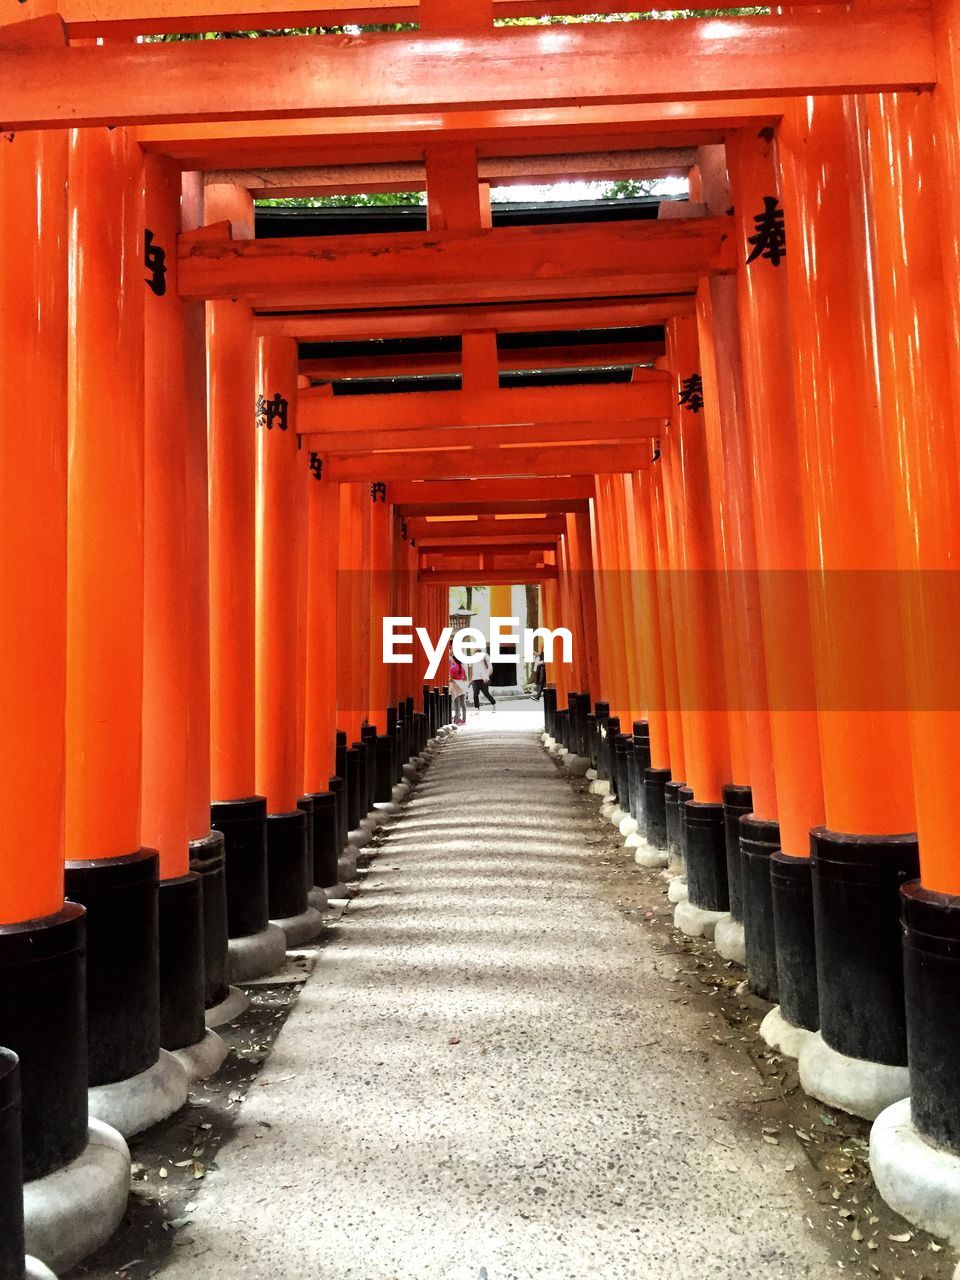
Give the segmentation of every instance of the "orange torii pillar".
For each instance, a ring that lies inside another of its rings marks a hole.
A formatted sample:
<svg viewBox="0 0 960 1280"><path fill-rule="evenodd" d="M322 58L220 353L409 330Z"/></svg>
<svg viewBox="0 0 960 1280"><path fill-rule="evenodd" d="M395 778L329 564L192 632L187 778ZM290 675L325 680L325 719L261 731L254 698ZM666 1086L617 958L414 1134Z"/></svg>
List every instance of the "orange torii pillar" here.
<svg viewBox="0 0 960 1280"><path fill-rule="evenodd" d="M256 789L267 801L267 856L269 917L285 934L287 947L299 945L316 937L322 927L322 915L308 903L312 880L309 857L312 804L302 793L302 766L298 740L298 704L300 677L297 663L300 577L300 458L296 429L298 349L294 338L261 337L258 342L257 377L256 664Z"/></svg>
<svg viewBox="0 0 960 1280"><path fill-rule="evenodd" d="M181 1064L159 1046L158 852L141 846L141 793L144 630L144 305L152 273L145 250L142 156L131 129L94 128L71 133L69 165L71 321L69 331L70 406L69 410L66 883L67 894L87 907L87 978L91 1112L128 1135L177 1110L187 1098L187 1076Z"/></svg>
<svg viewBox="0 0 960 1280"><path fill-rule="evenodd" d="M220 301L207 304L207 417L209 461L210 754L211 826L225 838L228 937L227 980L242 981L274 972L285 962L285 936L269 924L265 797L256 794L255 711L255 596L257 457L256 349L251 309L245 303ZM249 193L234 186L219 184L205 187L205 220L229 220L234 238L253 238L253 210ZM227 1020L246 1005L244 997L234 988L216 1021Z"/></svg>
<svg viewBox="0 0 960 1280"><path fill-rule="evenodd" d="M748 262L767 197L780 200L780 180L773 139L768 133L744 130L730 135L727 145L741 254L737 277L742 360L744 368L744 408L750 453L757 572L780 843L770 858L770 884L780 1006L762 1024L762 1033L773 1047L796 1054L798 1038L792 1029L817 1030L819 1022L809 831L823 822L824 812L803 510L800 483L801 461L794 396L792 343L786 264L761 253Z"/></svg>
<svg viewBox="0 0 960 1280"><path fill-rule="evenodd" d="M392 792L396 781L398 708L392 701L392 669L383 661L383 635L384 619L395 614L396 580L393 568L396 523L387 483L379 482L371 487L370 565L369 582L370 617L369 632L369 723L361 730L367 744L368 796L373 800L369 810L370 821L382 823L399 809Z"/></svg>
<svg viewBox="0 0 960 1280"><path fill-rule="evenodd" d="M671 727L667 699L659 579L654 528L654 484L660 482L659 459L651 462L651 468L632 474L633 506L635 513L636 578L641 672L642 685L645 691L649 746L649 760L643 774L643 821L641 830L646 845L638 844L635 859L642 866L666 866L666 843L664 787L671 777L672 754ZM672 645L672 627L668 637Z"/></svg>
<svg viewBox="0 0 960 1280"><path fill-rule="evenodd" d="M954 798L960 753L960 711L955 644L960 615L960 454L957 437L957 412L960 407L960 338L956 327L960 228L952 199L958 174L956 44L960 13L953 4L942 6L940 35L951 55L950 72L934 95L884 95L868 99L862 121L869 130L877 245L874 273L879 326L889 336L880 353L887 463L894 478L892 517L901 572L912 755L921 879L901 887L910 1098L894 1104L878 1118L871 1133L870 1164L881 1194L900 1212L925 1229L955 1237L960 1227L960 1098L957 1077L958 1030L955 1018L960 904L960 875ZM939 212L941 237L931 235L930 205Z"/></svg>
<svg viewBox="0 0 960 1280"><path fill-rule="evenodd" d="M6 682L0 702L0 763L11 799L0 836L0 1043L20 1057L22 1170L26 1183L26 1248L58 1266L73 1264L109 1237L127 1201L129 1163L124 1161L103 1202L81 1162L88 1140L86 985L84 979L84 908L64 899L64 839L67 594L68 322L67 235L67 133L19 131L0 146L0 312L6 340L0 343L0 391L6 404L20 406L19 421L0 435L0 581L4 610L0 626L0 659ZM0 1275L24 1275L23 1197L14 1169L5 1164L0 1205ZM69 1190L57 1209L78 1248L69 1257L49 1249L49 1211L36 1201L51 1173ZM0 1088L7 1105L12 1079L8 1075Z"/></svg>
<svg viewBox="0 0 960 1280"><path fill-rule="evenodd" d="M144 642L142 819L143 838L159 851L161 884L159 897L160 1033L162 1047L171 1051L197 1049L181 1059L191 1075L207 1075L218 1068L226 1054L226 1044L205 1027L206 988L205 973L204 880L190 865L188 761L191 718L199 713L208 723L209 708L192 705L190 671L195 649L207 650L205 634L196 645L196 625L189 588L194 561L207 559L207 540L191 542L199 524L188 508L188 457L191 433L203 439L205 390L202 364L189 357L188 344L196 342L203 353L202 307L189 303L189 310L200 313L201 324L186 325L186 307L178 298L175 245L180 228L181 176L179 165L150 155L144 159L146 244L149 263L144 318ZM226 940L222 869L222 837L217 833L210 851L210 891L214 896L220 937L216 940L222 979Z"/></svg>
<svg viewBox="0 0 960 1280"><path fill-rule="evenodd" d="M668 856L673 855L673 865L679 869L679 850L672 847L668 818L672 814L676 818L676 788L686 785L686 758L679 678L674 602L678 589L677 578L672 569L667 521L662 448L658 448L656 457L650 471L651 536L659 618L665 699L670 749L670 778L664 777L663 772L652 780L657 793L663 787L663 837Z"/></svg>
<svg viewBox="0 0 960 1280"><path fill-rule="evenodd" d="M598 608L598 640L602 698L594 703L594 731L597 748L597 778L590 782L590 792L608 797L615 790L613 740L620 731L621 719L628 716L625 668L619 658L621 629L616 604L615 576L612 570L609 528L606 516L606 499L601 477L597 477L594 496L590 502L590 528L593 551L595 595Z"/></svg>
<svg viewBox="0 0 960 1280"><path fill-rule="evenodd" d="M303 794L313 802L312 854L313 858L313 884L332 896L342 896L345 891L341 883L339 863L345 842L345 821L343 780L336 775L336 740L337 706L335 679L337 667L337 616L336 603L339 536L339 486L324 479L318 454L299 459L300 481L307 486L307 553L306 557L303 746Z"/></svg>
<svg viewBox="0 0 960 1280"><path fill-rule="evenodd" d="M714 939L721 956L745 963L751 988L765 999L777 999L777 959L772 917L770 858L780 845L770 720L768 709L750 458L738 332L737 283L732 275L701 279L698 295L698 318L704 382L706 436L710 468L715 543L721 555L721 590L733 781L724 788L724 807L731 918L718 922Z"/></svg>
<svg viewBox="0 0 960 1280"><path fill-rule="evenodd" d="M367 749L362 739L362 729L367 717L369 697L369 567L371 491L369 485L357 482L340 485L339 562L337 589L338 642L337 653L337 775L344 779L346 801L348 842L353 854L371 841L371 824L363 824L368 810Z"/></svg>
<svg viewBox="0 0 960 1280"><path fill-rule="evenodd" d="M723 801L723 788L732 780L718 585L719 558L713 535L708 460L705 435L703 381L694 317L675 317L667 324L667 357L678 395L672 423L661 447L673 588L672 593L686 770L686 787L681 794L676 779L667 784L668 840L671 821L678 825L681 854L686 870L689 899L677 903L677 924L690 931L710 931L729 905Z"/></svg>
<svg viewBox="0 0 960 1280"><path fill-rule="evenodd" d="M800 1076L808 1093L868 1117L909 1092L898 895L900 883L919 874L912 781L894 520L895 484L884 449L876 350L880 347L870 270L875 251L870 234L871 194L865 182L865 143L855 99L817 98L790 105L779 131L795 361L795 389L802 454L800 478L805 510L826 824L811 831L821 1030L800 1049Z"/></svg>

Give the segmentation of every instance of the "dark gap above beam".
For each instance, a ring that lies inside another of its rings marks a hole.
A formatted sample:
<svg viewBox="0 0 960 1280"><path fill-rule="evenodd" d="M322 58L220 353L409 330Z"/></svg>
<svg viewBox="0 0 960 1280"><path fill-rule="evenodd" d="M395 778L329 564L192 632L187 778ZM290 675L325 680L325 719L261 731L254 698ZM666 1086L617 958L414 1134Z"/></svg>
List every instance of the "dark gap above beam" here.
<svg viewBox="0 0 960 1280"><path fill-rule="evenodd" d="M603 368L531 370L500 372L499 387L598 385L622 384L631 382L633 366L612 366ZM399 378L357 378L332 380L333 396L359 396L375 394L400 394L412 392L433 392L456 391L461 389L461 378L457 375L427 375L419 377Z"/></svg>
<svg viewBox="0 0 960 1280"><path fill-rule="evenodd" d="M300 342L299 355L301 360L375 358L460 353L462 344L460 337L378 339L362 341ZM519 349L568 347L632 343L660 342L664 340L664 326L634 326L630 327L506 333L497 334L497 350L504 352Z"/></svg>

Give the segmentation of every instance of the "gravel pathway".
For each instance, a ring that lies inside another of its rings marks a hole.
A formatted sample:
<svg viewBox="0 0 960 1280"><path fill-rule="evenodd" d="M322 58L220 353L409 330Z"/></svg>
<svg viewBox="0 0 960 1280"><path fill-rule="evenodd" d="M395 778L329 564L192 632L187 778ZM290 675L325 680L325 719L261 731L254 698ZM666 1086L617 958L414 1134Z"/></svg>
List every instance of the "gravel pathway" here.
<svg viewBox="0 0 960 1280"><path fill-rule="evenodd" d="M747 1134L732 1104L730 1079L703 1047L703 1016L677 1000L653 947L600 890L589 838L597 830L595 808L577 797L536 741L538 708L484 710L442 747L304 989L242 1111L237 1137L222 1152L162 1273L165 1280L226 1280L240 1275L287 1280L528 1280L696 1280L797 1280L838 1274L823 1244L808 1224L802 1191L784 1167L783 1153Z"/></svg>

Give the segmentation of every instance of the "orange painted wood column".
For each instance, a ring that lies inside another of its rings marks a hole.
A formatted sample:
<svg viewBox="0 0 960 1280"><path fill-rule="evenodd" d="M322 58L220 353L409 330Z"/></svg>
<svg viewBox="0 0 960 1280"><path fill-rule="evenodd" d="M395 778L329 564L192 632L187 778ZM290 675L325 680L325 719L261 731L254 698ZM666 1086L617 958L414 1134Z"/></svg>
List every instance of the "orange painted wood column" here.
<svg viewBox="0 0 960 1280"><path fill-rule="evenodd" d="M608 642L610 627L608 607L608 588L604 573L600 522L598 510L599 492L595 483L595 493L590 502L588 515L592 555L592 568L595 598L597 605L597 621L599 686L594 695L594 702L601 701L609 705L616 701L611 651Z"/></svg>
<svg viewBox="0 0 960 1280"><path fill-rule="evenodd" d="M339 507L339 563L337 597L338 636L337 659L338 728L347 733L348 745L359 739L367 703L367 673L363 666L362 609L361 599L364 569L364 517L369 517L369 492L367 486L360 483L340 484Z"/></svg>
<svg viewBox="0 0 960 1280"><path fill-rule="evenodd" d="M568 541L570 547L574 588L581 639L581 650L579 655L580 689L593 694L599 691L599 643L597 629L597 603L595 598L590 527L589 515L585 512L577 512L567 517Z"/></svg>
<svg viewBox="0 0 960 1280"><path fill-rule="evenodd" d="M142 720L144 633L144 311L149 270L145 256L142 156L132 130L95 128L71 133L69 163L70 240L68 554L66 886L68 895L88 908L87 973L90 1083L98 1086L137 1075L156 1064L159 1050L159 977L156 923L158 858L154 850L141 848Z"/></svg>
<svg viewBox="0 0 960 1280"><path fill-rule="evenodd" d="M305 794L324 791L335 772L335 750L337 719L336 673L338 657L337 575L340 531L339 486L312 472L307 483L308 487L305 715L304 769L303 788Z"/></svg>
<svg viewBox="0 0 960 1280"><path fill-rule="evenodd" d="M630 703L630 719L623 727L625 733L632 733L632 723L646 719L646 697L643 684L639 645L638 604L636 574L636 513L633 506L632 473L614 473L609 477L613 506L614 527L612 531L615 537L618 566L618 581L620 596Z"/></svg>
<svg viewBox="0 0 960 1280"><path fill-rule="evenodd" d="M957 1032L952 1014L960 972L956 946L960 876L954 796L960 755L960 685L956 673L956 637L960 619L960 456L956 417L960 404L960 339L952 322L957 316L957 222L953 202L958 161L955 83L948 75L935 94L873 96L858 104L862 135L869 149L877 250L873 268L880 347L881 405L888 467L893 481L891 514L900 568L909 723L921 879L900 888L910 1089L909 1118L914 1129L933 1146L960 1156L960 1089L956 1077ZM956 12L949 50L954 61L960 12ZM942 234L932 235L931 210ZM877 1181L883 1195L887 1192L883 1174Z"/></svg>
<svg viewBox="0 0 960 1280"><path fill-rule="evenodd" d="M0 656L7 680L0 706L0 768L16 799L0 837L0 923L12 924L54 915L63 907L63 822L65 785L67 401L66 134L19 134L0 148L0 312L4 339L0 346L0 383L5 404L19 404L29 413L30 429L9 429L0 435L0 589L4 603Z"/></svg>
<svg viewBox="0 0 960 1280"><path fill-rule="evenodd" d="M676 580L670 556L661 459L651 465L649 473L649 487L653 564L659 612L660 649L663 665L664 692L669 739L670 767L673 782L685 783L686 768L673 601Z"/></svg>
<svg viewBox="0 0 960 1280"><path fill-rule="evenodd" d="M256 671L256 787L267 803L267 856L269 917L285 928L289 942L304 940L321 927L320 914L309 915L308 893L313 881L309 821L313 808L302 796L302 759L299 745L298 714L301 673L298 665L301 573L301 462L296 431L298 376L298 349L295 339L262 337L258 340L257 369Z"/></svg>
<svg viewBox="0 0 960 1280"><path fill-rule="evenodd" d="M779 130L794 352L794 380L801 448L800 477L806 527L826 825L812 831L822 1057L811 1058L819 1042L800 1059L805 1085L815 1096L830 1089L821 1072L842 1070L856 1111L857 1068L846 1071L849 1059L867 1059L895 1093L901 1088L906 1051L897 889L902 879L918 872L912 775L894 519L894 485L885 448L877 354L880 344L870 267L874 254L868 152L855 99L817 99L792 104Z"/></svg>
<svg viewBox="0 0 960 1280"><path fill-rule="evenodd" d="M801 461L794 393L792 339L786 262L763 252L748 261L757 246L752 241L768 199L781 201L780 175L773 136L751 130L734 133L728 140L728 153L740 244L737 283L741 355L744 369L744 413L750 458L754 536L780 846L771 856L769 882L772 896L768 928L782 940L776 955L777 982L782 1016L791 1024L812 1031L819 1026L809 832L824 821L824 809L804 519L800 479Z"/></svg>
<svg viewBox="0 0 960 1280"><path fill-rule="evenodd" d="M643 686L646 692L645 707L650 739L651 769L669 774L671 767L670 728L666 696L658 582L653 524L652 475L650 470L635 472L630 478L635 512L637 605L639 630L638 637ZM646 832L649 842L652 835L657 837L656 847L665 848L665 830L661 831L659 823L652 830L649 824Z"/></svg>
<svg viewBox="0 0 960 1280"><path fill-rule="evenodd" d="M703 376L694 317L675 317L667 324L667 358L678 396L671 427L663 441L662 469L674 575L672 598L674 612L687 784L694 796L683 805L680 845L685 861L691 905L708 911L727 912L729 903L722 788L731 781L730 749L718 584L719 555L714 539L704 415Z"/></svg>
<svg viewBox="0 0 960 1280"><path fill-rule="evenodd" d="M371 490L371 511L369 583L370 613L368 656L369 678L369 722L376 726L378 734L383 735L387 729L387 708L391 701L390 669L382 660L383 618L390 615L393 583L392 563L394 519L392 506L389 501L389 484L383 490Z"/></svg>
<svg viewBox="0 0 960 1280"><path fill-rule="evenodd" d="M206 544L188 548L188 537L196 526L189 518L187 483L189 436L201 426L204 384L187 381L197 364L188 358L188 342L197 341L203 351L203 328L188 329L177 289L175 243L180 230L181 174L178 164L150 155L144 161L147 286L144 319L144 629L142 828L144 841L159 851L161 886L159 905L160 1039L163 1048L176 1051L204 1039L206 994L203 881L190 865L188 765L191 707L190 667L194 657L196 620L190 611L189 574L193 558L206 556Z"/></svg>
<svg viewBox="0 0 960 1280"><path fill-rule="evenodd" d="M24 1178L29 1181L48 1174L81 1154L87 1142L86 995L84 976L84 909L64 899L65 724L67 613L68 305L67 134L16 132L0 148L0 395L19 412L0 437L0 591L5 606L0 626L0 660L5 677L0 706L0 769L11 794L0 840L0 1041L20 1058L21 1118ZM61 956L56 982L49 981L45 964L31 964L32 955Z"/></svg>

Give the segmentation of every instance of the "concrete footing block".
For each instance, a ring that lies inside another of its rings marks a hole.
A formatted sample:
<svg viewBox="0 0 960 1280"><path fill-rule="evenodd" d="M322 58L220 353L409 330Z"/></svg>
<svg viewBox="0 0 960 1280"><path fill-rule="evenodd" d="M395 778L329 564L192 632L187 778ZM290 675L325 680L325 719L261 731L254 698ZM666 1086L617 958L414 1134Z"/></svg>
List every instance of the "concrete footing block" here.
<svg viewBox="0 0 960 1280"><path fill-rule="evenodd" d="M628 837L637 834L639 830L639 825L634 817L628 813L621 820L618 826L621 836Z"/></svg>
<svg viewBox="0 0 960 1280"><path fill-rule="evenodd" d="M215 1031L208 1029L204 1037L193 1045L170 1051L183 1068L190 1082L208 1078L216 1073L223 1064L229 1053L229 1046Z"/></svg>
<svg viewBox="0 0 960 1280"><path fill-rule="evenodd" d="M601 812L612 825L619 830L620 823L626 815L624 811L618 804L610 805L605 803L602 807Z"/></svg>
<svg viewBox="0 0 960 1280"><path fill-rule="evenodd" d="M404 781L395 785L392 790L392 801L400 805L408 798L410 791L410 785Z"/></svg>
<svg viewBox="0 0 960 1280"><path fill-rule="evenodd" d="M598 775L596 770L592 767L586 771L585 777L591 782L598 780Z"/></svg>
<svg viewBox="0 0 960 1280"><path fill-rule="evenodd" d="M729 913L725 913L715 926L714 941L718 954L725 960L732 961L742 966L746 966L745 938L743 922L732 919Z"/></svg>
<svg viewBox="0 0 960 1280"><path fill-rule="evenodd" d="M375 808L377 812L383 814L383 823L385 824L391 820L399 814L401 810L401 806L398 802L392 800L385 802L377 802Z"/></svg>
<svg viewBox="0 0 960 1280"><path fill-rule="evenodd" d="M579 777L585 776L590 766L589 759L569 753L564 759L564 767L572 776Z"/></svg>
<svg viewBox="0 0 960 1280"><path fill-rule="evenodd" d="M809 1030L792 1024L783 1014L780 1006L776 1005L767 1014L759 1026L759 1034L768 1046L788 1057L798 1058L804 1045L813 1033Z"/></svg>
<svg viewBox="0 0 960 1280"><path fill-rule="evenodd" d="M675 876L670 881L668 887L667 894L669 902L675 905L687 900L688 896L688 888L687 883L682 876Z"/></svg>
<svg viewBox="0 0 960 1280"><path fill-rule="evenodd" d="M608 797L610 790L610 783L606 780L600 780L599 778L591 782L588 789L589 793L595 795L602 797Z"/></svg>
<svg viewBox="0 0 960 1280"><path fill-rule="evenodd" d="M408 762L402 766L402 774L404 779L410 783L414 783L418 781L420 777L420 773L416 766Z"/></svg>
<svg viewBox="0 0 960 1280"><path fill-rule="evenodd" d="M348 844L355 850L359 850L364 848L372 842L372 835L370 830L363 826L357 828L348 832Z"/></svg>
<svg viewBox="0 0 960 1280"><path fill-rule="evenodd" d="M91 1087L88 1091L89 1115L128 1138L140 1133L175 1114L187 1101L189 1080L185 1069L172 1053L161 1049L157 1061L145 1071L135 1076L109 1084Z"/></svg>
<svg viewBox="0 0 960 1280"><path fill-rule="evenodd" d="M327 892L322 888L315 886L309 890L308 897L308 903L311 908L322 914L328 909L328 901Z"/></svg>
<svg viewBox="0 0 960 1280"><path fill-rule="evenodd" d="M298 947L315 940L323 930L323 918L320 912L312 907L308 906L307 910L293 917L277 919L270 922L283 931L286 941L286 949Z"/></svg>
<svg viewBox="0 0 960 1280"><path fill-rule="evenodd" d="M646 868L661 868L667 866L667 855L666 851L658 849L648 843L640 834L628 837L627 844L634 840L638 841L635 846L634 860L637 865Z"/></svg>
<svg viewBox="0 0 960 1280"><path fill-rule="evenodd" d="M212 1029L229 1024L245 1012L249 1005L248 997L236 987L231 986L225 999L206 1011L205 1019L207 1027Z"/></svg>
<svg viewBox="0 0 960 1280"><path fill-rule="evenodd" d="M75 1160L50 1175L27 1183L24 1188L25 1235L28 1254L55 1271L66 1272L107 1241L122 1220L129 1194L131 1161L127 1145L121 1134L106 1124L92 1118L89 1123L87 1147Z"/></svg>
<svg viewBox="0 0 960 1280"><path fill-rule="evenodd" d="M270 923L260 933L228 940L227 977L229 982L240 983L266 976L282 968L285 964L286 938L282 930Z"/></svg>
<svg viewBox="0 0 960 1280"><path fill-rule="evenodd" d="M909 1069L846 1056L827 1045L818 1031L809 1036L801 1048L798 1058L800 1081L806 1093L830 1105L868 1120L874 1120L882 1111L910 1095Z"/></svg>
<svg viewBox="0 0 960 1280"><path fill-rule="evenodd" d="M37 1258L26 1256L25 1261L24 1280L57 1280L55 1273Z"/></svg>
<svg viewBox="0 0 960 1280"><path fill-rule="evenodd" d="M686 899L676 904L674 914L674 926L688 937L701 937L712 939L718 922L723 918L726 913L699 908Z"/></svg>
<svg viewBox="0 0 960 1280"><path fill-rule="evenodd" d="M910 1102L909 1098L894 1103L877 1116L870 1135L869 1162L878 1191L888 1205L914 1225L936 1236L960 1243L960 1156L932 1146L925 1141L912 1124Z"/></svg>

